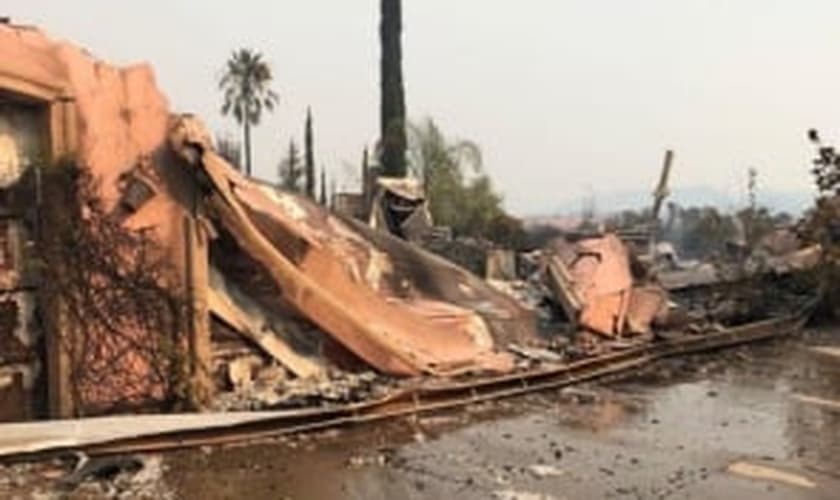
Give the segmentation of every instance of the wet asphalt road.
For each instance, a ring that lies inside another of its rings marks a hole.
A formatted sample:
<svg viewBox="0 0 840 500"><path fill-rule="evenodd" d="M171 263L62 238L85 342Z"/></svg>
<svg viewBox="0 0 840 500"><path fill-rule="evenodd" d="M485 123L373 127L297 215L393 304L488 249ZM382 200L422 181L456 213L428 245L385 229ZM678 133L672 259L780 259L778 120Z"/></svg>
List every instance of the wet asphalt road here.
<svg viewBox="0 0 840 500"><path fill-rule="evenodd" d="M183 452L165 457L167 486L176 498L201 499L449 499L588 499L593 498L796 499L840 499L840 352L817 352L812 346L840 346L840 334L814 331L801 338L660 363L633 378L576 389L512 400L448 415L328 432L321 435L274 443ZM769 478L749 478L728 470L732 464L763 467Z"/></svg>

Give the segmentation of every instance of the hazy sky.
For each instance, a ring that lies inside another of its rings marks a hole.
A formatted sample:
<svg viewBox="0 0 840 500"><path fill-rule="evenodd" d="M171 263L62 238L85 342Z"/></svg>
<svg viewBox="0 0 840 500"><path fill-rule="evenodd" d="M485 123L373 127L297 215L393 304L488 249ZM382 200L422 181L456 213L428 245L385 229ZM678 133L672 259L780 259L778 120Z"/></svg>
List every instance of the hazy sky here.
<svg viewBox="0 0 840 500"><path fill-rule="evenodd" d="M665 147L677 150L674 183L678 186L713 186L742 199L747 166L757 166L765 190L807 190L810 149L803 137L810 126L840 139L840 3L836 0L404 0L404 67L409 115L415 119L432 115L448 135L475 140L483 147L486 168L504 193L507 207L519 213L546 213L574 199L616 191L652 189ZM154 65L159 82L175 110L198 113L215 132L237 130L232 120L221 118L216 82L224 60L235 47L249 46L262 51L274 69L282 102L278 112L264 121L255 135L256 174L271 179L292 135L301 140L306 105L311 105L315 116L317 159L350 187L364 144L374 144L378 128L378 0L178 1L0 0L0 12L20 23L36 23L56 37L75 40L99 56L120 63L147 61Z"/></svg>

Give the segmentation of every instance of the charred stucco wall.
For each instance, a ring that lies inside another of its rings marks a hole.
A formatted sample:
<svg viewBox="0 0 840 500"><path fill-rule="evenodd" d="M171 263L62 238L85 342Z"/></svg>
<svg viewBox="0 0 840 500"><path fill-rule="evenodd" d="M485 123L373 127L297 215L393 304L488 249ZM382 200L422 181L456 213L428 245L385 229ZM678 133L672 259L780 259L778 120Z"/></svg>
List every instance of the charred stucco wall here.
<svg viewBox="0 0 840 500"><path fill-rule="evenodd" d="M68 43L53 41L38 30L0 24L0 102L18 110L0 117L0 161L17 162L17 166L8 168L0 182L32 156L33 143L45 143L44 168L52 168L57 159L68 157L89 170L100 183L101 197L108 207L118 207L124 195L126 174L138 172L151 189L152 197L138 205L129 203L124 224L128 229L151 229L172 267L172 283L187 294L189 273L196 267L188 262L201 262L206 242L199 225L192 224L189 216L196 198L185 168L166 168L171 160L164 148L169 116L167 100L158 89L151 68L146 65L117 68L104 63L83 50ZM48 330L47 343L51 410L53 414L66 416L76 412L68 398L67 380L68 360L60 354L60 336L72 335L73 325L68 324L59 307L50 307L43 311ZM158 387L133 388L128 395L121 383L121 374L136 373L150 369L138 361L124 356L113 368L113 377L80 388L81 405L91 409L106 407L114 400L141 402L162 397ZM27 117L23 109L42 110L42 119ZM210 349L198 343L187 342L192 349ZM140 343L148 332L132 332ZM102 355L108 356L107 348L103 346ZM191 324L191 330L204 326Z"/></svg>

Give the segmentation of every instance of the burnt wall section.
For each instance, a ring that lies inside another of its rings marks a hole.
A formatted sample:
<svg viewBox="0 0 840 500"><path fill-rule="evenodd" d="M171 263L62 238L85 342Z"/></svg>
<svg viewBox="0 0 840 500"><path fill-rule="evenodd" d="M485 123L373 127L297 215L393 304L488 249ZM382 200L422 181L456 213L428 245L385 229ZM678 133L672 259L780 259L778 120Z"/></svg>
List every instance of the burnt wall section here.
<svg viewBox="0 0 840 500"><path fill-rule="evenodd" d="M206 240L190 222L198 209L192 176L184 169L171 166L174 159L164 148L169 117L167 101L156 85L151 68L147 64L118 68L97 59L88 52L69 43L52 40L37 29L0 24L0 96L43 110L44 169L68 160L86 171L96 181L98 198L103 213L115 217L126 231L142 232L156 247L156 254L172 269L165 280L172 290L186 301L190 311L203 311L200 301L192 296L196 288L192 278L202 279L189 262L206 261ZM63 417L86 414L121 403L156 403L168 398L153 382L141 387L132 381L149 380L152 367L145 363L132 363L107 374L107 385L93 379L74 389L70 379L73 367L65 347L75 344L79 327L68 313L66 304L60 300L42 304L45 329L50 414ZM186 355L200 358L187 369L191 385L207 384L201 375L208 369L209 321L192 321L188 316L183 324L184 338L179 338L175 345ZM125 326L123 334L140 347L153 343L157 333L136 326ZM18 141L16 155L21 158L20 150L29 151L29 137L41 136L28 125L10 126L8 118L0 123L0 136L11 127L21 131L26 140ZM92 361L95 366L107 365L105 358ZM25 122L18 116L13 116L17 123ZM0 157L4 147L0 139Z"/></svg>

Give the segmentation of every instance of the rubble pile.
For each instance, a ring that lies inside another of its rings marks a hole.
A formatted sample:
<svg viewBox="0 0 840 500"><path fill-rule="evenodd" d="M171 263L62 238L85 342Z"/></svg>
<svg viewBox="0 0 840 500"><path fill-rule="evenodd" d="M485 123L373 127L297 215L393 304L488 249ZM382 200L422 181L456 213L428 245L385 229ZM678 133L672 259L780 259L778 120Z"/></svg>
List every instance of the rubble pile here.
<svg viewBox="0 0 840 500"><path fill-rule="evenodd" d="M4 498L41 498L48 499L71 498L75 499L102 498L165 500L178 498L175 492L167 483L165 477L166 468L161 455L97 457L93 458L80 453L67 455L37 463L19 463L0 465L0 495Z"/></svg>
<svg viewBox="0 0 840 500"><path fill-rule="evenodd" d="M234 386L228 391L221 391L214 400L213 409L217 411L239 411L280 409L321 408L361 402L382 397L399 387L398 380L380 375L374 372L351 373L335 370L331 373L319 378L292 378L267 376L260 374L254 381Z"/></svg>
<svg viewBox="0 0 840 500"><path fill-rule="evenodd" d="M818 262L819 247L805 245L783 230L771 235L742 261L680 261L671 245L661 242L656 249L668 249L667 258L652 259L645 255L638 255L638 246L623 242L616 234L591 235L571 241L560 238L548 243L545 248L520 255L520 277L509 281L489 280L492 285L518 300L525 307L537 311L543 336L542 345L560 357L526 354L510 346L521 357L551 361L579 359L659 340L685 336L719 333L736 326L793 313L812 306L815 294L812 282L799 273L815 268Z"/></svg>

